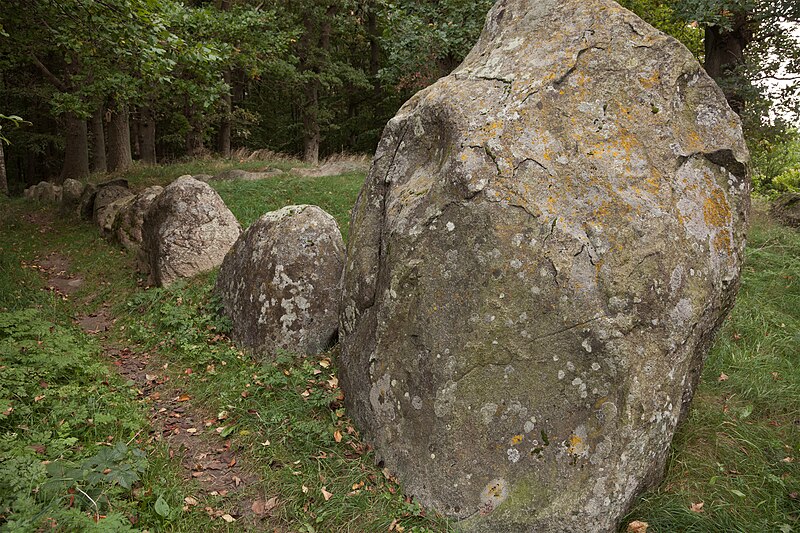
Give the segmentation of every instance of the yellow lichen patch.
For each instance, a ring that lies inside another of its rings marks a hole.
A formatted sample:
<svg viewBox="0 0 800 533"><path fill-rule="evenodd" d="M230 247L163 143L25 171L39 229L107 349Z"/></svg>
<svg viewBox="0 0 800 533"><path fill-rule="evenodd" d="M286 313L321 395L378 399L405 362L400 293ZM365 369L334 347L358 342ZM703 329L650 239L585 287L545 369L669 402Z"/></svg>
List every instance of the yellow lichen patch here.
<svg viewBox="0 0 800 533"><path fill-rule="evenodd" d="M513 436L510 440L510 445L515 446L521 443L524 439L524 435L522 434L518 434Z"/></svg>
<svg viewBox="0 0 800 533"><path fill-rule="evenodd" d="M570 436L569 441L568 453L574 455L582 453L584 448L583 439L577 435L574 434Z"/></svg>
<svg viewBox="0 0 800 533"><path fill-rule="evenodd" d="M720 229L726 227L731 217L730 207L724 194L720 189L716 189L705 199L703 209L705 223L711 228Z"/></svg>

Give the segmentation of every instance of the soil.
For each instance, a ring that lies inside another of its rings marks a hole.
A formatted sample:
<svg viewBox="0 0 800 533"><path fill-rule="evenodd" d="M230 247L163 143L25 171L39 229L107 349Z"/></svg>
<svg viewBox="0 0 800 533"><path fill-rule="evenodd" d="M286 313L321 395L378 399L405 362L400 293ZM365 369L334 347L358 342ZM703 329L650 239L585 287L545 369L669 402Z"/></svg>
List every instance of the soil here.
<svg viewBox="0 0 800 533"><path fill-rule="evenodd" d="M116 345L109 336L115 322L109 304L105 302L96 312L76 317L74 322L86 333L95 336L103 347L105 355L121 375L131 381L139 396L148 405L151 425L150 434L143 440L167 443L169 458L177 458L182 466L184 479L196 481L199 490L186 503L186 509L209 496L220 496L224 498L221 510L205 506L205 511L223 523L232 518L236 520L236 529L264 528L262 520L270 517L269 511L264 511L264 500L254 500L246 489L259 479L240 456L243 450L218 434L225 425L222 414L212 413L195 403L167 373L168 363L156 354L137 351ZM36 261L38 268L47 278L46 286L65 301L83 285L83 279L69 270L69 259L55 252Z"/></svg>

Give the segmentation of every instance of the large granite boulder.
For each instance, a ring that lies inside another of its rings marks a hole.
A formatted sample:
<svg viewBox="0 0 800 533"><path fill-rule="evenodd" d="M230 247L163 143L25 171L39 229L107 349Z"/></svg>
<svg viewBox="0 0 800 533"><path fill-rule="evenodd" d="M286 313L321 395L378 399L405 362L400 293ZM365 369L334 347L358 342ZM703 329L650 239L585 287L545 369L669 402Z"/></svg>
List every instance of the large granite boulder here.
<svg viewBox="0 0 800 533"><path fill-rule="evenodd" d="M67 178L62 185L62 205L67 208L75 208L79 203L85 187L84 184L77 180L71 178Z"/></svg>
<svg viewBox="0 0 800 533"><path fill-rule="evenodd" d="M120 185L107 185L99 188L96 195L93 207L93 217L95 224L100 228L102 235L108 235L112 233L115 218L120 211L133 199L134 193L127 188Z"/></svg>
<svg viewBox="0 0 800 533"><path fill-rule="evenodd" d="M221 299L225 314L232 320L232 337L236 342L265 357L271 357L278 348L301 354L316 354L328 348L337 333L341 278L344 261L344 246L341 234L333 217L316 206L301 205L286 207L264 215L244 232L225 258L216 283L215 292Z"/></svg>
<svg viewBox="0 0 800 533"><path fill-rule="evenodd" d="M147 254L150 273L150 282L159 286L166 286L180 278L189 278L199 273L213 269L221 264L226 254L241 233L240 225L219 196L210 186L189 176L182 176L164 188L163 192L151 203L144 218L143 229L143 244Z"/></svg>
<svg viewBox="0 0 800 533"><path fill-rule="evenodd" d="M490 12L480 40L457 70L411 98L388 124L352 215L340 324L340 378L349 411L386 464L422 503L458 520L461 530L488 532L613 531L636 495L660 479L675 428L687 409L713 336L733 304L739 280L749 199L748 157L738 117L687 49L610 0L499 0Z"/></svg>

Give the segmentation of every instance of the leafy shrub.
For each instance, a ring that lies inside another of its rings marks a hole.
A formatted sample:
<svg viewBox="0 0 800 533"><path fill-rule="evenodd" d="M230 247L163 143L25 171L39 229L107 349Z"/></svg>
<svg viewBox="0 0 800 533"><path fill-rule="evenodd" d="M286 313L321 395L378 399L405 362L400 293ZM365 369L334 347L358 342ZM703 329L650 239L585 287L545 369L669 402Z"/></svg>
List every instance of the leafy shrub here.
<svg viewBox="0 0 800 533"><path fill-rule="evenodd" d="M114 387L114 376L98 359L99 349L94 341L71 329L51 323L36 308L0 313L0 524L9 531L29 531L43 527L56 527L62 530L89 531L99 528L102 516L102 531L128 531L131 523L117 511L121 508L119 500L124 500L147 466L145 453L125 443L145 423L140 413L131 407L129 389Z"/></svg>

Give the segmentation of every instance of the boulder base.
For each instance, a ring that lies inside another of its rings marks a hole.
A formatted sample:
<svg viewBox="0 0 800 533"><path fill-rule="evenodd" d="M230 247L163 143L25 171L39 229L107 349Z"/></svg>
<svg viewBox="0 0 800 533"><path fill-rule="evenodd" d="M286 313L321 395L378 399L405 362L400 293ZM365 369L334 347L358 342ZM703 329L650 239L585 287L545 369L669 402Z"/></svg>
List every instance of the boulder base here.
<svg viewBox="0 0 800 533"><path fill-rule="evenodd" d="M188 278L219 266L228 251L241 233L241 228L233 215L216 192L208 185L189 176L182 176L164 188L163 192L151 203L144 218L143 229L143 243L148 259L151 283L161 286L168 285L180 278Z"/></svg>
<svg viewBox="0 0 800 533"><path fill-rule="evenodd" d="M238 343L268 358L279 348L295 353L314 354L321 352L330 345L337 332L341 277L344 260L344 246L339 228L332 216L315 206L289 206L266 214L247 229L227 255L220 270L215 291L221 299L226 315L232 319L232 338Z"/></svg>
<svg viewBox="0 0 800 533"><path fill-rule="evenodd" d="M352 217L342 301L340 377L349 411L386 465L423 504L456 519L461 530L488 532L613 531L637 494L660 479L675 428L688 406L714 334L732 305L738 285L749 197L748 158L738 118L710 78L684 47L609 0L499 0L490 12L480 41L456 71L413 97L387 125Z"/></svg>

